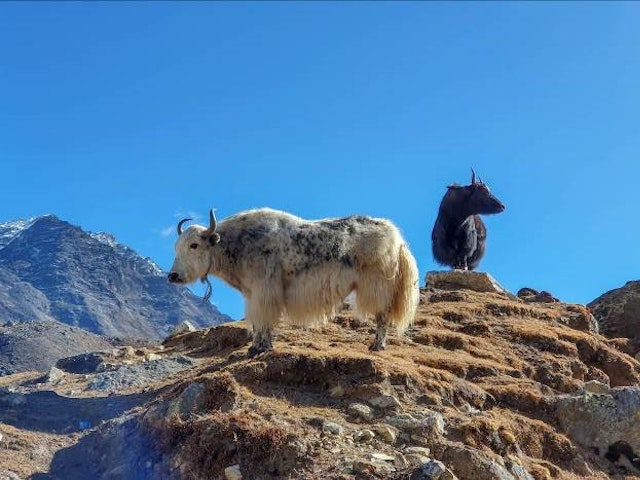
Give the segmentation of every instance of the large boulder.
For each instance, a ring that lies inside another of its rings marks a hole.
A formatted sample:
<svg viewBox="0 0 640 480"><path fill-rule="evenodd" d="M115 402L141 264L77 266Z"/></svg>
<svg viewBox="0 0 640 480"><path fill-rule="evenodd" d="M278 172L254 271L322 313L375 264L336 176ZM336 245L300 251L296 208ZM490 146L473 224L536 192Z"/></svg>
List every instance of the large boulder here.
<svg viewBox="0 0 640 480"><path fill-rule="evenodd" d="M595 394L587 392L577 396L563 396L558 398L555 405L557 418L562 428L572 440L585 447L591 448L612 460L618 460L621 455L626 457L625 463L636 470L640 469L640 459L638 455L640 451L640 429L638 423L640 416L640 386L612 388L609 393L601 394Z"/></svg>
<svg viewBox="0 0 640 480"><path fill-rule="evenodd" d="M628 338L634 354L640 353L640 281L630 281L620 288L609 291L587 305L599 323L600 333L611 338Z"/></svg>
<svg viewBox="0 0 640 480"><path fill-rule="evenodd" d="M480 272L454 269L447 271L431 271L427 273L425 279L426 287L445 290L467 289L479 292L488 292L505 294L511 298L515 299L515 297L497 282L492 276L485 272Z"/></svg>

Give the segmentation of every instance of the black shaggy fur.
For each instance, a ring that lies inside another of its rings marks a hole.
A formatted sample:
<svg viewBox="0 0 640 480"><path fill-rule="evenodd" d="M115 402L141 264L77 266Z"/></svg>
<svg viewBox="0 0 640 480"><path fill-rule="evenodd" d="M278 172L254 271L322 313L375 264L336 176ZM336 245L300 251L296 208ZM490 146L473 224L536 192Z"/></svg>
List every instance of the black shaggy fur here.
<svg viewBox="0 0 640 480"><path fill-rule="evenodd" d="M502 212L505 207L489 190L483 182L475 179L475 173L472 169L472 179L471 184L466 186L454 185L449 186L447 192L441 202L438 215L432 233L432 249L435 260L442 265L450 266L455 269L474 270L479 264L485 252L486 228L479 214L494 214Z"/></svg>

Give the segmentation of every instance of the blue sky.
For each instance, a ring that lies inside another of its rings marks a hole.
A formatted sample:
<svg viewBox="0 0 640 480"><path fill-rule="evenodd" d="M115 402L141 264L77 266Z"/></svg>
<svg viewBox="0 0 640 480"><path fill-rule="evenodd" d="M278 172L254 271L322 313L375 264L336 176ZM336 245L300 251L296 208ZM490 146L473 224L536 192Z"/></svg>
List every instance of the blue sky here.
<svg viewBox="0 0 640 480"><path fill-rule="evenodd" d="M191 213L205 217L212 206L221 218L248 208L268 206L309 218L362 214L390 218L401 228L417 259L422 273L438 268L430 255L430 233L446 184L468 182L472 165L508 208L501 215L485 217L490 238L482 266L513 292L523 286L549 290L567 302L585 302L640 275L638 206L640 201L640 3L474 2L470 3L212 2L0 2L0 162L2 174L0 222L51 213L91 231L106 231L168 270L172 262L176 220ZM218 281L211 300L234 317L242 317L242 297Z"/></svg>

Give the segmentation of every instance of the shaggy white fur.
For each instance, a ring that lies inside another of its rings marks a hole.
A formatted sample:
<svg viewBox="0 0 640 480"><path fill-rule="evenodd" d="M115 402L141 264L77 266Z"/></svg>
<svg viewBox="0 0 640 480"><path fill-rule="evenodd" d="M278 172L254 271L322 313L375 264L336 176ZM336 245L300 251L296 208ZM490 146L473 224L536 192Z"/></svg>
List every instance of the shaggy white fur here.
<svg viewBox="0 0 640 480"><path fill-rule="evenodd" d="M249 353L253 355L272 348L272 331L281 320L300 325L309 325L323 322L333 315L351 292L355 292L355 304L359 313L375 315L378 327L372 350L384 349L388 326L393 326L401 334L411 323L415 315L419 293L417 264L399 231L389 220L360 216L308 221L284 212L265 208L243 212L217 223L211 211L209 228L193 225L183 232L178 228L180 234L175 247L176 256L168 280L177 283L190 283L211 274L224 280L244 294L246 320L254 330L253 344Z"/></svg>

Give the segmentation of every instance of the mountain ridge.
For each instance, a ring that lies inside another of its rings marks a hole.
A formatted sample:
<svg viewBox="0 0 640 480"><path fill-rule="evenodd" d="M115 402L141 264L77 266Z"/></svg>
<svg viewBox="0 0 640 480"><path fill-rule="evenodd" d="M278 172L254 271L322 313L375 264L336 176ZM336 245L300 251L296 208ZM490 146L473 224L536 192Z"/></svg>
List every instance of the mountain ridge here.
<svg viewBox="0 0 640 480"><path fill-rule="evenodd" d="M105 232L91 233L52 214L0 223L0 321L56 320L101 335L120 337L161 339L165 337L173 326L187 319L199 328L231 320L213 305L198 298L189 290L171 285L160 268L152 261L139 255L135 250L118 242L113 235Z"/></svg>

